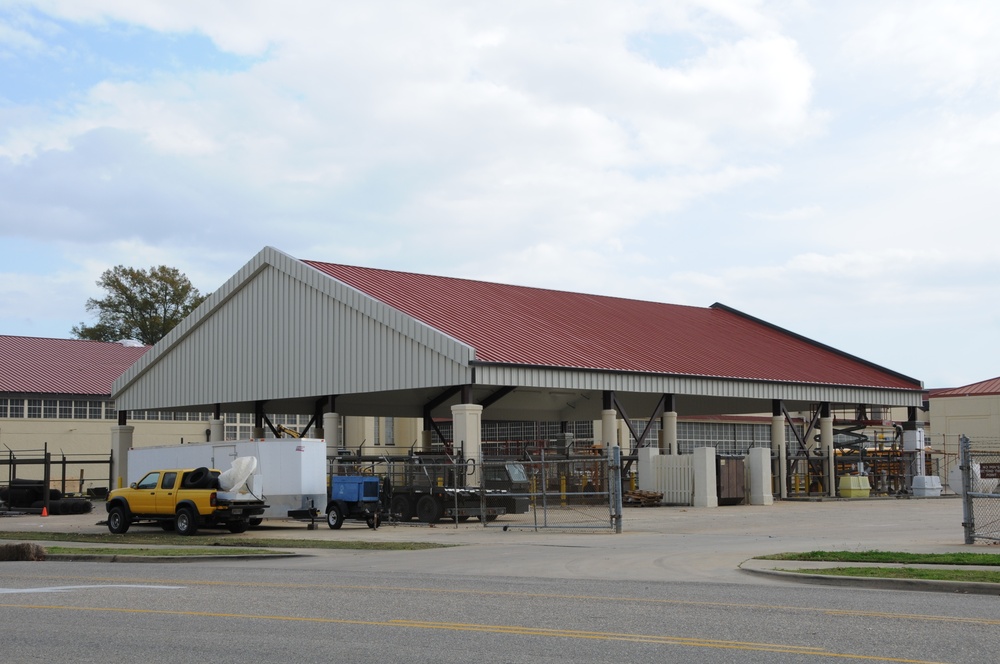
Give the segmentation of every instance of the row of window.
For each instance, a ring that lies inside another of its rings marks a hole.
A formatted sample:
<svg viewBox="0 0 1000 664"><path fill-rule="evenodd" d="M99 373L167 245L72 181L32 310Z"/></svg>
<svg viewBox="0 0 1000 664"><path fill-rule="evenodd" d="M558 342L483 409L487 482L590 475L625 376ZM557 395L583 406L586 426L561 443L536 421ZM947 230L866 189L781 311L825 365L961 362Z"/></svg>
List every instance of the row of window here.
<svg viewBox="0 0 1000 664"><path fill-rule="evenodd" d="M0 403L0 418L63 419L117 419L117 413L113 401L88 400L1 398Z"/></svg>
<svg viewBox="0 0 1000 664"><path fill-rule="evenodd" d="M0 418L15 419L70 419L117 420L118 414L114 401L57 399L0 398ZM130 411L128 420L147 421L181 421L204 422L211 418L210 414L202 412ZM303 415L270 415L269 419L276 426L304 427L311 418ZM227 413L223 417L227 424L253 425L253 415L249 413ZM250 438L248 425L246 438Z"/></svg>

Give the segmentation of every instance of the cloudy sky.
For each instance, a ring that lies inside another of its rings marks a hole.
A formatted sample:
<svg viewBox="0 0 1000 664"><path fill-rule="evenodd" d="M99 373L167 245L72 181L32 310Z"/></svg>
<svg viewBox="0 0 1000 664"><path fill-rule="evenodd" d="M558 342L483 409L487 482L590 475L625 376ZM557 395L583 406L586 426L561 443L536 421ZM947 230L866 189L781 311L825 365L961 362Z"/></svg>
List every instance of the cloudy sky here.
<svg viewBox="0 0 1000 664"><path fill-rule="evenodd" d="M300 258L701 306L719 302L920 380L930 387L955 386L1000 376L1000 231L996 225L1000 166L1000 4L993 0L774 0L411 2L112 0L0 0L0 334L67 338L74 324L95 322L84 306L102 272L115 265L178 267L204 293L213 291L267 244Z"/></svg>

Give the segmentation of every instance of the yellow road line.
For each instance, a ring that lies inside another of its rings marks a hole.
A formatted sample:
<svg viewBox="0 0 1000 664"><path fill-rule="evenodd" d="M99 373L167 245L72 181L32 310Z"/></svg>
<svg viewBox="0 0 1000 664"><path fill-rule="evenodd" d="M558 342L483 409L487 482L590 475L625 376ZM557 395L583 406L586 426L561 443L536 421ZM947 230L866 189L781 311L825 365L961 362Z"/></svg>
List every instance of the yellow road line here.
<svg viewBox="0 0 1000 664"><path fill-rule="evenodd" d="M401 620L374 621L311 617L241 614L209 612L52 605L0 604L0 608L90 612L106 614L110 612L143 615L162 615L210 618L256 620L403 628L471 632L551 638L565 638L640 643L658 645L768 652L830 658L851 659L908 664L942 664L924 660L831 652L818 647L719 640L665 635L654 635L544 628L510 625L497 625Z"/></svg>
<svg viewBox="0 0 1000 664"><path fill-rule="evenodd" d="M245 582L204 580L162 579L130 579L72 576L47 576L34 578L63 581L68 580L85 580L104 583L182 584L189 586L219 586L300 589L352 590L399 593L407 592L412 593L442 594L531 599L558 599L563 600L647 604L670 606L691 606L818 613L833 616L880 618L884 619L973 624L1000 626L1000 618L974 618L916 614L890 613L859 610L846 610L817 607L666 599L619 596L583 595L466 589L338 584Z"/></svg>

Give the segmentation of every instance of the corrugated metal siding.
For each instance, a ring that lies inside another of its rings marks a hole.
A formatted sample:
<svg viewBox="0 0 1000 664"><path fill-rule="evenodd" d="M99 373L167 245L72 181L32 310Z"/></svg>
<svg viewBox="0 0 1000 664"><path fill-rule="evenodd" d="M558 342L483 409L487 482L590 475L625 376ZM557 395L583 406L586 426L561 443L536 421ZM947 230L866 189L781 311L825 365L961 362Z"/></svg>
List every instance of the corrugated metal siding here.
<svg viewBox="0 0 1000 664"><path fill-rule="evenodd" d="M755 380L913 389L921 388L917 382L724 308L701 308L600 296L307 261L310 266L346 283L473 347L480 361L495 363L714 377Z"/></svg>
<svg viewBox="0 0 1000 664"><path fill-rule="evenodd" d="M205 404L294 398L304 396L395 390L470 382L471 349L403 315L353 289L337 283L300 264L283 260L280 254L261 266L248 264L244 282L228 283L229 291L216 293L210 306L156 347L156 361L135 369L116 383L120 409L166 408Z"/></svg>
<svg viewBox="0 0 1000 664"><path fill-rule="evenodd" d="M515 385L567 390L591 391L598 392L607 390L626 393L669 394L770 401L776 399L788 401L875 404L891 406L922 406L922 393L913 391L842 386L812 385L729 380L707 377L664 376L644 374L627 374L611 372L593 372L523 367L479 366L477 370L477 383L491 385Z"/></svg>

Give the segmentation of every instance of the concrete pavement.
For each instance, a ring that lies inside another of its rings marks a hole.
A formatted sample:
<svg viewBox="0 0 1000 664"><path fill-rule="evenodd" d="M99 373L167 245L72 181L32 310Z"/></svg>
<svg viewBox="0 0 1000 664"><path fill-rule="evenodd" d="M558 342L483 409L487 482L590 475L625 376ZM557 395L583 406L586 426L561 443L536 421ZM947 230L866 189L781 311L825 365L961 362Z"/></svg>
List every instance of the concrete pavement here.
<svg viewBox="0 0 1000 664"><path fill-rule="evenodd" d="M990 552L991 546L964 544L961 501L954 497L808 502L780 501L770 506L732 506L716 508L662 507L625 508L623 533L520 529L511 518L508 530L481 527L480 523L384 525L374 532L361 523L346 522L342 530L329 530L323 521L316 530L309 530L304 523L268 521L260 528L239 536L222 532L225 538L328 539L371 541L421 541L462 546L421 551L300 550L308 556L286 563L302 567L328 568L334 559L337 569L407 573L443 573L474 576L487 568L492 575L549 578L646 579L653 581L700 580L733 583L786 583L789 579L774 568L791 568L805 563L751 561L755 556L794 551L831 550L888 550L921 553L939 553L976 550ZM103 503L97 503L95 512L85 515L39 517L35 515L0 517L0 531L107 533L99 522L105 518ZM184 544L197 545L197 536Z"/></svg>

